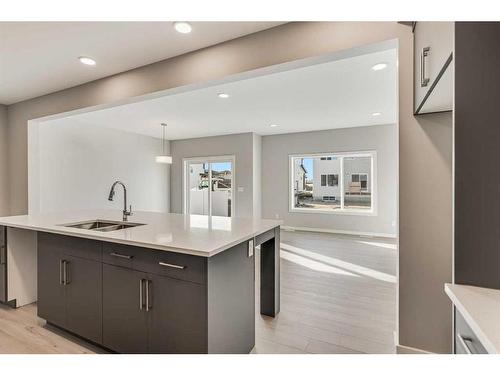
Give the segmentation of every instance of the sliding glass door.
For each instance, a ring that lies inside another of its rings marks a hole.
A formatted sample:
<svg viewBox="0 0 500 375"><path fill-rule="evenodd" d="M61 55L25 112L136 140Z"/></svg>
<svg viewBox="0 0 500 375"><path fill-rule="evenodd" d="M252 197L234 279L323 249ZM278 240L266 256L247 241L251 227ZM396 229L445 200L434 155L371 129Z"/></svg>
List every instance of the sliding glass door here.
<svg viewBox="0 0 500 375"><path fill-rule="evenodd" d="M233 188L234 172L234 157L225 157L216 157L196 159L186 159L184 162L184 212L191 214L220 216L231 217L234 211L234 192Z"/></svg>

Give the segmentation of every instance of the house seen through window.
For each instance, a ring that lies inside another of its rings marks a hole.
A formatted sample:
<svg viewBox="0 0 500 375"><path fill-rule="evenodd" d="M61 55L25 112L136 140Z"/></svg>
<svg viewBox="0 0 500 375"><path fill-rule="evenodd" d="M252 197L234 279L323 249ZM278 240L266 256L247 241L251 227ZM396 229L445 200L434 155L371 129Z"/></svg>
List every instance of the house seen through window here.
<svg viewBox="0 0 500 375"><path fill-rule="evenodd" d="M326 155L310 155L290 156L291 175L292 179L290 189L290 206L292 211L340 212L347 211L372 212L374 207L373 184L374 152L349 153Z"/></svg>

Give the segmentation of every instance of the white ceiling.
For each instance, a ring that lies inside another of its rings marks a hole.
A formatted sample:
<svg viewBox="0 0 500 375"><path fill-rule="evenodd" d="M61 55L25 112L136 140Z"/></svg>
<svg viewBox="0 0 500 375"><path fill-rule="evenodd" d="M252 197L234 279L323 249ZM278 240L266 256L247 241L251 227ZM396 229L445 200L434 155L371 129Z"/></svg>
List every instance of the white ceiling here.
<svg viewBox="0 0 500 375"><path fill-rule="evenodd" d="M193 30L190 34L180 34L173 29L172 22L0 22L0 104L10 104L67 88L171 57L202 48L278 25L283 22L192 22ZM88 56L97 60L97 65L92 67L83 65L76 59L80 56Z"/></svg>
<svg viewBox="0 0 500 375"><path fill-rule="evenodd" d="M84 125L97 125L161 138L161 122L168 122L167 139L180 139L249 132L265 135L328 129L396 123L397 83L396 50L392 49L287 71L238 81L159 98L49 121L76 121ZM370 68L378 62L387 62L388 68L375 72ZM221 99L216 95L221 92L228 93L229 99ZM381 116L371 116L375 112L380 112ZM279 127L269 127L276 123Z"/></svg>

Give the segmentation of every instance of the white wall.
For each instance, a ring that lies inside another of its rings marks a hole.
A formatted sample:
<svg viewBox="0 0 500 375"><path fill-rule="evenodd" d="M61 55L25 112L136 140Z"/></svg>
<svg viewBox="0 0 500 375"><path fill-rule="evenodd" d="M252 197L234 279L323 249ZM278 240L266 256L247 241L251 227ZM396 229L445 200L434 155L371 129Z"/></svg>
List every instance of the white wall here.
<svg viewBox="0 0 500 375"><path fill-rule="evenodd" d="M397 129L395 125L381 125L376 126L349 128L321 131L288 134L267 136L263 137L262 184L262 209L264 218L281 218L286 226L316 228L331 230L390 235L396 235L397 199ZM295 154L349 152L354 151L377 151L377 206L375 215L316 213L289 212L289 155Z"/></svg>
<svg viewBox="0 0 500 375"><path fill-rule="evenodd" d="M82 125L66 119L33 125L30 131L30 213L39 212L43 213L69 210L115 208L123 209L123 197L121 187L117 187L117 193L113 202L107 200L110 187L115 180L121 180L127 186L128 200L134 210L169 212L169 165L155 163L155 157L161 150L161 140L153 138L96 126Z"/></svg>

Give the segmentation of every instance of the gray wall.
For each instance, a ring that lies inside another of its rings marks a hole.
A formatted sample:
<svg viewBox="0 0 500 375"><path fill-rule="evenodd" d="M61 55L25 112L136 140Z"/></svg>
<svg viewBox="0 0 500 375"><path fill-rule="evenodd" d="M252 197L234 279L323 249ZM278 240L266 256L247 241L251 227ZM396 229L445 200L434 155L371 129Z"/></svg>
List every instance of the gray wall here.
<svg viewBox="0 0 500 375"><path fill-rule="evenodd" d="M257 134L253 134L253 216L258 218L262 218L262 141L263 137Z"/></svg>
<svg viewBox="0 0 500 375"><path fill-rule="evenodd" d="M268 136L263 137L263 167L262 172L263 218L275 218L277 214L287 226L329 229L346 231L396 235L397 201L397 129L395 125L383 125L298 133ZM305 213L289 212L289 155L307 153L362 151L373 151L377 151L377 215L362 215Z"/></svg>
<svg viewBox="0 0 500 375"><path fill-rule="evenodd" d="M437 352L449 352L451 348L451 305L443 290L443 283L451 281L451 148L452 126L451 115L431 116L418 120L413 115L413 36L410 27L394 22L300 22L286 24L267 30L79 86L8 106L8 134L10 202L10 214L27 213L27 121L34 118L123 99L160 90L217 79L230 75L264 67L392 39L398 39L399 93L399 167L400 171L399 210L399 274L399 340L400 344ZM429 203L423 204L422 197Z"/></svg>
<svg viewBox="0 0 500 375"><path fill-rule="evenodd" d="M9 209L9 193L8 191L9 187L8 180L8 148L7 125L7 107L0 104L0 216L8 215L10 210Z"/></svg>
<svg viewBox="0 0 500 375"><path fill-rule="evenodd" d="M452 305L443 293L443 282L452 282L452 127L453 121L451 113L419 115L411 125L400 129L400 155L399 182L400 186L399 209L400 214L399 221L399 298L400 344L435 352L451 352Z"/></svg>
<svg viewBox="0 0 500 375"><path fill-rule="evenodd" d="M186 158L231 155L235 155L235 173L233 182L235 190L235 216L239 216L248 217L253 216L254 208L254 158L253 154L254 148L254 133L246 133L242 134L209 137L181 140L170 141L171 153L173 160L171 168L171 193L170 197L171 207L171 212L178 213L182 213L183 207L183 159ZM243 192L237 191L241 186L244 190Z"/></svg>

